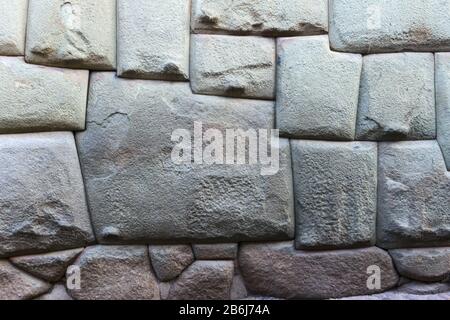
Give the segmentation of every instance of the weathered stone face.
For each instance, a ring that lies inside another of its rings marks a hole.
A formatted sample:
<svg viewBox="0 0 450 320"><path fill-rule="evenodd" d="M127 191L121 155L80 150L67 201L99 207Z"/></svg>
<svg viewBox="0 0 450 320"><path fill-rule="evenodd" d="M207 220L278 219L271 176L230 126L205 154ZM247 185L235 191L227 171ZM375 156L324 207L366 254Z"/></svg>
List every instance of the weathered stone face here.
<svg viewBox="0 0 450 320"><path fill-rule="evenodd" d="M285 38L278 40L277 100L277 127L282 135L294 138L330 139L337 140L353 140L355 133L355 125L358 101L359 85L362 61L361 55L336 53L329 50L328 36Z"/></svg>
<svg viewBox="0 0 450 320"><path fill-rule="evenodd" d="M64 0L29 0L26 51L26 61L30 63L75 68L86 68L96 70L111 70L115 68L116 64L116 0L73 0L69 2Z"/></svg>
<svg viewBox="0 0 450 320"><path fill-rule="evenodd" d="M437 129L437 138L447 164L447 170L450 170L450 53L438 53L435 55L436 71L436 97Z"/></svg>
<svg viewBox="0 0 450 320"><path fill-rule="evenodd" d="M193 245L193 249L195 256L197 260L232 260L236 259L237 255L238 248L238 244L234 243L228 244L199 244Z"/></svg>
<svg viewBox="0 0 450 320"><path fill-rule="evenodd" d="M151 263L159 280L164 281L170 281L177 277L190 265L194 262L194 255L190 245L151 245L149 248Z"/></svg>
<svg viewBox="0 0 450 320"><path fill-rule="evenodd" d="M0 0L0 11L2 14L0 21L0 55L13 56L24 54L26 24L27 16L27 10L28 0L17 0L13 1L9 0Z"/></svg>
<svg viewBox="0 0 450 320"><path fill-rule="evenodd" d="M296 203L296 247L306 249L323 249L346 248L362 246L370 246L375 244L375 224L377 205L377 147L376 143L352 142L342 142L306 141L291 141L293 162L294 187Z"/></svg>
<svg viewBox="0 0 450 320"><path fill-rule="evenodd" d="M118 0L118 7L118 74L123 77L150 79L179 80L185 80L189 78L190 6L190 0L167 0L163 1L135 0L131 1L125 0Z"/></svg>
<svg viewBox="0 0 450 320"><path fill-rule="evenodd" d="M77 136L78 145L89 199L92 218L98 239L102 243L152 242L156 241L187 242L232 242L268 239L293 239L293 210L289 143L283 140L280 144L280 170L276 175L262 176L260 165L202 165L190 164L176 165L170 158L175 143L170 140L174 129L193 130L194 121L202 122L204 128L224 129L229 128L273 128L273 102L233 99L193 95L187 84L146 81L131 81L115 78L112 73L97 73L92 75L87 130Z"/></svg>
<svg viewBox="0 0 450 320"><path fill-rule="evenodd" d="M192 6L193 10L192 23L192 28L195 33L216 33L239 34L250 34L278 36L285 35L308 35L325 33L328 29L328 5L327 0L277 0L263 1L241 0L226 1L222 0L193 0Z"/></svg>
<svg viewBox="0 0 450 320"><path fill-rule="evenodd" d="M94 240L88 214L82 178L73 133L38 133L36 134L8 135L0 135L0 203L0 257L16 255L29 254L75 248L84 246Z"/></svg>
<svg viewBox="0 0 450 320"><path fill-rule="evenodd" d="M331 47L336 51L371 53L385 52L412 51L450 51L450 9L450 1L444 0L330 0L330 12L329 27Z"/></svg>

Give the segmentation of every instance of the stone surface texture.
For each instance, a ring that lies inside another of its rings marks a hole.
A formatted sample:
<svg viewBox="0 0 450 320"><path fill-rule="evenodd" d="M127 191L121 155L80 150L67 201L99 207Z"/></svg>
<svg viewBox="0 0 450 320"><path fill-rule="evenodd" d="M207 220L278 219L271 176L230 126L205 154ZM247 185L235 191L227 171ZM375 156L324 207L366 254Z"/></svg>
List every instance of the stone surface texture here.
<svg viewBox="0 0 450 320"><path fill-rule="evenodd" d="M450 53L438 53L435 55L436 71L436 92L437 134L437 138L446 161L447 168L450 172L450 98Z"/></svg>
<svg viewBox="0 0 450 320"><path fill-rule="evenodd" d="M229 243L231 244L198 244L193 246L193 249L196 259L201 260L234 260L237 256L238 248L238 244Z"/></svg>
<svg viewBox="0 0 450 320"><path fill-rule="evenodd" d="M149 248L150 259L155 273L159 280L164 281L172 280L177 277L190 265L194 262L194 255L191 246L187 245L151 245Z"/></svg>
<svg viewBox="0 0 450 320"><path fill-rule="evenodd" d="M15 56L24 55L25 40L27 13L28 0L17 0L13 1L9 0L0 0L0 12L2 13L2 17L0 20L0 55L11 56Z"/></svg>

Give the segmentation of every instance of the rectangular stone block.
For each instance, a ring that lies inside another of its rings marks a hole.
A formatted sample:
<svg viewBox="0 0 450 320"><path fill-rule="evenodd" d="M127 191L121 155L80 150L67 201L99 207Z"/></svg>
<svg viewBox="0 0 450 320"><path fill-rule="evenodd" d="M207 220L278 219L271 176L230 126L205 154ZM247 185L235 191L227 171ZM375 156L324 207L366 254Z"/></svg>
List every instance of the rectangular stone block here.
<svg viewBox="0 0 450 320"><path fill-rule="evenodd" d="M289 142L282 139L279 148L279 169L272 175L262 175L263 164L226 165L189 159L178 164L172 159L180 153L174 148L179 140L178 135L182 129L184 143L189 143L194 135L194 126L197 121L197 131L215 129L222 133L226 129L264 129L273 128L274 102L214 97L192 94L189 83L128 80L115 77L114 73L93 73L90 83L87 130L77 135L77 139L90 206L92 218L98 240L102 243L156 243L161 242L196 243L226 243L252 240L293 239L293 200ZM239 136L247 135L243 131Z"/></svg>
<svg viewBox="0 0 450 320"><path fill-rule="evenodd" d="M83 130L85 126L85 119L89 73L85 70L73 70L38 66L25 63L22 57L0 57L0 111L0 133L10 133L67 130Z"/></svg>
<svg viewBox="0 0 450 320"><path fill-rule="evenodd" d="M330 0L330 11L329 32L331 46L333 50L349 52L372 53L410 51L450 51L450 0Z"/></svg>
<svg viewBox="0 0 450 320"><path fill-rule="evenodd" d="M445 158L448 170L450 171L450 53L436 53L435 57L436 73L436 92L437 134L437 138Z"/></svg>
<svg viewBox="0 0 450 320"><path fill-rule="evenodd" d="M0 0L0 10L1 14L0 25L0 55L13 56L24 55L25 39L27 15L27 10L28 0Z"/></svg>
<svg viewBox="0 0 450 320"><path fill-rule="evenodd" d="M193 0L192 7L192 28L195 33L240 34L266 35L273 36L310 35L327 33L328 27L328 0L267 0L263 1L245 0Z"/></svg>
<svg viewBox="0 0 450 320"><path fill-rule="evenodd" d="M117 32L118 52L118 75L122 77L133 78L173 80L187 80L189 76L189 52L190 30L190 0L167 0L163 1L155 0L118 0L118 28Z"/></svg>
<svg viewBox="0 0 450 320"><path fill-rule="evenodd" d="M335 142L291 140L292 149L296 219L296 247L303 249L339 249L374 245L376 238L375 230L377 206L377 144L368 142Z"/></svg>
<svg viewBox="0 0 450 320"><path fill-rule="evenodd" d="M192 35L191 48L191 86L194 93L203 94L249 98L274 99L275 83L276 55L275 43L273 39L249 36L245 37L216 35Z"/></svg>
<svg viewBox="0 0 450 320"><path fill-rule="evenodd" d="M362 59L360 54L349 54L332 52L329 47L329 41L327 36L313 36L309 37L283 38L278 40L277 100L277 127L282 135L295 138L335 140L354 140Z"/></svg>
<svg viewBox="0 0 450 320"><path fill-rule="evenodd" d="M114 70L116 65L116 0L73 0L69 1L63 0L29 0L26 48L26 61L30 63L72 68L84 68L96 70Z"/></svg>

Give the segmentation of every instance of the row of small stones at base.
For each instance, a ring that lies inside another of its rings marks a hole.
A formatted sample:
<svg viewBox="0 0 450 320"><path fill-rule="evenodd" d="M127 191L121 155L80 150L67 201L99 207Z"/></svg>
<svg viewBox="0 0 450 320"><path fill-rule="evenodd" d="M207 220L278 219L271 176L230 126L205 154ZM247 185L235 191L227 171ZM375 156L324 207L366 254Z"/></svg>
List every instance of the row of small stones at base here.
<svg viewBox="0 0 450 320"><path fill-rule="evenodd" d="M101 245L35 255L14 257L7 260L0 260L0 299L28 299L37 297L48 300L87 299L244 299L252 295L273 297L285 299L323 299L375 294L404 285L389 295L395 298L407 293L409 297L450 292L450 284L425 284L448 281L450 276L450 248L405 249L385 251L375 247L351 250L316 252L295 251L292 242L241 244L238 256L236 244L194 245L193 250L190 245L108 246ZM379 287L371 286L370 276L379 277ZM408 287L409 278L423 283L412 282ZM400 280L396 270L402 276L407 278Z"/></svg>

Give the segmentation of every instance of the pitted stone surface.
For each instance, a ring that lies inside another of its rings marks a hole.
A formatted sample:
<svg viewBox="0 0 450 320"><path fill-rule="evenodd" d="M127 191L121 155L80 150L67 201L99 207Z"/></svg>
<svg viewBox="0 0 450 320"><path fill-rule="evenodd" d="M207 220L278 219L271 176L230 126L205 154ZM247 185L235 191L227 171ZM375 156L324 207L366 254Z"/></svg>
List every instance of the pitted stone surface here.
<svg viewBox="0 0 450 320"><path fill-rule="evenodd" d="M400 249L390 250L389 252L394 261L396 268L400 275L415 280L427 282L434 282L450 280L450 248L421 248L417 249Z"/></svg>
<svg viewBox="0 0 450 320"><path fill-rule="evenodd" d="M0 11L2 15L0 22L0 55L9 55L13 56L20 55L24 55L25 38L27 15L27 10L28 0L0 0Z"/></svg>
<svg viewBox="0 0 450 320"><path fill-rule="evenodd" d="M336 142L291 140L293 161L294 188L296 203L296 247L306 249L322 249L345 248L374 245L376 234L375 229L377 205L377 143L363 142Z"/></svg>
<svg viewBox="0 0 450 320"><path fill-rule="evenodd" d="M44 131L71 130L83 130L85 126L85 119L89 72L84 70L73 70L43 67L27 64L19 57L0 57L0 110L0 133L14 133Z"/></svg>
<svg viewBox="0 0 450 320"><path fill-rule="evenodd" d="M185 80L189 78L189 50L190 28L190 0L166 0L162 1L148 0L118 0L118 31L117 35L118 47L118 74L123 77L131 78L177 80Z"/></svg>
<svg viewBox="0 0 450 320"><path fill-rule="evenodd" d="M192 19L192 28L195 33L251 34L277 36L286 35L309 35L326 33L328 29L328 0L274 0L264 1L242 0L193 0L192 7L193 14Z"/></svg>
<svg viewBox="0 0 450 320"><path fill-rule="evenodd" d="M268 99L274 99L275 83L275 40L267 38L247 36L248 37L220 35L192 35L191 40L191 82L192 90L196 93L203 94Z"/></svg>
<svg viewBox="0 0 450 320"><path fill-rule="evenodd" d="M435 58L436 56L436 101L437 123L437 138L445 158L448 170L450 171L450 53L436 53Z"/></svg>
<svg viewBox="0 0 450 320"><path fill-rule="evenodd" d="M36 300L48 300L52 301L63 300L73 300L68 294L64 284L60 283L54 285L50 292L47 293L35 299Z"/></svg>
<svg viewBox="0 0 450 320"><path fill-rule="evenodd" d="M398 278L389 255L385 251L375 247L362 249L314 252L296 251L292 242L281 242L278 243L242 244L239 255L239 262L244 280L248 290L254 294L289 299L313 299L336 298L354 295L360 295L381 292L391 288L397 284ZM368 289L367 284L368 277L367 270L371 265L377 265L381 271L381 289L375 290Z"/></svg>
<svg viewBox="0 0 450 320"><path fill-rule="evenodd" d="M14 265L32 275L49 282L57 282L64 276L67 268L83 250L83 247L78 249L75 249L36 255L15 257L11 258L10 260Z"/></svg>
<svg viewBox="0 0 450 320"><path fill-rule="evenodd" d="M357 112L359 86L362 62L361 55L337 53L329 50L328 36L315 36L311 37L284 38L278 40L277 100L277 127L282 135L298 138L345 140L353 140L355 135L355 124Z"/></svg>
<svg viewBox="0 0 450 320"><path fill-rule="evenodd" d="M149 248L149 252L152 265L159 280L164 281L170 281L177 277L190 265L194 262L194 255L190 245L151 245Z"/></svg>
<svg viewBox="0 0 450 320"><path fill-rule="evenodd" d="M413 142L403 142L383 143L379 144L379 188L377 224L377 245L384 248L445 246L450 244L450 175L446 169L440 148L436 141L417 141Z"/></svg>
<svg viewBox="0 0 450 320"><path fill-rule="evenodd" d="M96 299L109 300L151 300L160 298L158 284L151 270L150 263L146 246L100 246L88 247L77 260L74 264L80 268L81 289L69 289L69 293L75 300L92 300Z"/></svg>
<svg viewBox="0 0 450 320"><path fill-rule="evenodd" d="M63 0L29 0L26 45L26 61L30 63L73 68L84 68L98 70L111 70L116 68L116 0L73 0L69 1Z"/></svg>
<svg viewBox="0 0 450 320"><path fill-rule="evenodd" d="M93 236L86 204L83 183L73 134L57 132L13 135L0 135L0 256L23 255L81 247L93 241Z"/></svg>
<svg viewBox="0 0 450 320"><path fill-rule="evenodd" d="M234 243L228 244L201 244L193 245L193 249L195 256L197 260L234 260L237 256L238 244Z"/></svg>
<svg viewBox="0 0 450 320"><path fill-rule="evenodd" d="M289 239L293 239L293 223L292 183L289 144L285 139L280 142L280 167L277 174L261 176L261 165L203 165L188 164L176 165L170 158L175 143L170 140L173 130L181 128L192 131L194 122L202 122L204 129L212 127L216 129L237 128L244 130L251 128L273 128L273 102L246 100L192 95L188 84L150 81L128 80L117 78L111 73L93 73L91 84L87 131L78 134L77 139L94 227L100 243L154 243L159 240L178 242L230 242Z"/></svg>
<svg viewBox="0 0 450 320"><path fill-rule="evenodd" d="M434 58L432 53L397 53L393 54L387 54L369 55L364 57L362 74L356 138L360 140L419 140L434 139L436 135L436 124L434 78Z"/></svg>
<svg viewBox="0 0 450 320"><path fill-rule="evenodd" d="M329 32L332 49L339 51L369 53L408 51L450 51L450 45L450 0L330 0L330 9Z"/></svg>

